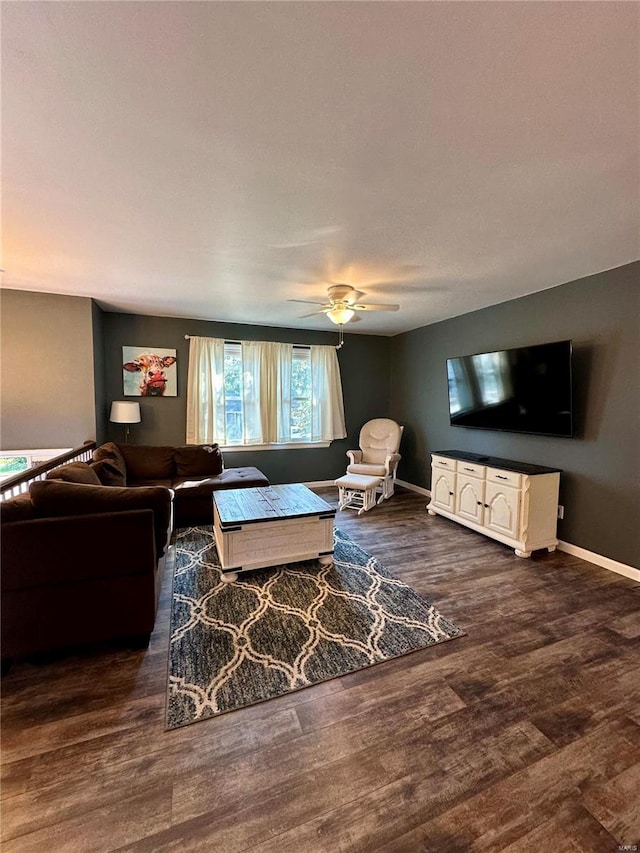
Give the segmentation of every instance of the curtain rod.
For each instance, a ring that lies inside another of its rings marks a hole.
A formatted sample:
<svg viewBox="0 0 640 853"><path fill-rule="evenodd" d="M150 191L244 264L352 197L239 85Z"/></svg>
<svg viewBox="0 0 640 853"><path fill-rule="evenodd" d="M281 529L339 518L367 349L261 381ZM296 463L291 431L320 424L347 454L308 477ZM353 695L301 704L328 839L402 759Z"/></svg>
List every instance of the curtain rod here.
<svg viewBox="0 0 640 853"><path fill-rule="evenodd" d="M299 348L310 349L312 345L292 344L293 348ZM226 340L225 338L225 343L230 344L235 344L240 345L243 341ZM198 336L193 336L185 333L184 338L185 340L189 340L193 337L200 337Z"/></svg>

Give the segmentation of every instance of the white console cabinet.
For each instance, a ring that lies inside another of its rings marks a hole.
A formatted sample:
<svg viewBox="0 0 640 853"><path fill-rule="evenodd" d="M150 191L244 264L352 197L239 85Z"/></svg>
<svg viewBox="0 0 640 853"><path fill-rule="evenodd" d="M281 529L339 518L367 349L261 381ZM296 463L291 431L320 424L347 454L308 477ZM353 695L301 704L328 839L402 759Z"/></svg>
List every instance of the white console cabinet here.
<svg viewBox="0 0 640 853"><path fill-rule="evenodd" d="M518 557L529 557L534 550L545 548L553 552L558 544L556 536L560 470L459 451L441 451L432 455L431 502L426 506L430 515L441 515L513 547Z"/></svg>

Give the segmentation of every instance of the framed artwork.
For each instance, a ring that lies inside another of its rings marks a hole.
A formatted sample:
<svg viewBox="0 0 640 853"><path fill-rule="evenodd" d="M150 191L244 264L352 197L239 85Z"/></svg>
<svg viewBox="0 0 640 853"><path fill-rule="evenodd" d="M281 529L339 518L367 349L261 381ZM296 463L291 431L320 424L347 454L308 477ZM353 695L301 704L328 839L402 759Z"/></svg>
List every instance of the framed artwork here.
<svg viewBox="0 0 640 853"><path fill-rule="evenodd" d="M123 346L123 374L124 396L158 397L177 396L177 353L176 349L157 348L137 346Z"/></svg>

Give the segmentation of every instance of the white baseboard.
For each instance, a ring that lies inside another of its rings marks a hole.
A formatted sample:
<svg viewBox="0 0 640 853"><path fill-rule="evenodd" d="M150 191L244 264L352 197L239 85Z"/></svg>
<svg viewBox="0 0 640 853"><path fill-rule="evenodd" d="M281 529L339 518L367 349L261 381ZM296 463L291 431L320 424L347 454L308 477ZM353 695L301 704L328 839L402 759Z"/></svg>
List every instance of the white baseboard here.
<svg viewBox="0 0 640 853"><path fill-rule="evenodd" d="M558 545L558 549L571 555L592 563L608 570L615 572L635 581L640 582L640 570L633 567L575 545L560 540Z"/></svg>
<svg viewBox="0 0 640 853"><path fill-rule="evenodd" d="M615 572L637 582L640 582L640 570L628 565L572 544L560 540L558 546L559 550L611 571ZM432 497L430 491L424 488L397 478L396 483L401 486L409 490L428 497Z"/></svg>
<svg viewBox="0 0 640 853"><path fill-rule="evenodd" d="M430 498L431 496L431 492L425 488L418 486L403 480L397 478L395 482L398 485L408 490L412 491Z"/></svg>
<svg viewBox="0 0 640 853"><path fill-rule="evenodd" d="M396 479L395 483L400 486L409 490L423 495L430 498L431 496L430 491L419 486L414 485L401 479ZM306 482L303 484L309 488L316 488L335 486L335 480L325 480L321 481Z"/></svg>

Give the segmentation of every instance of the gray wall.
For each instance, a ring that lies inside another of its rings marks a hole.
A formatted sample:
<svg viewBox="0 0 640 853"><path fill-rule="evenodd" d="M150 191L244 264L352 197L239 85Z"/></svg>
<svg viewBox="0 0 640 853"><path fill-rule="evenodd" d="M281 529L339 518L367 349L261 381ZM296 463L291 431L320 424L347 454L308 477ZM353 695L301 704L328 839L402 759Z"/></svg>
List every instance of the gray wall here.
<svg viewBox="0 0 640 853"><path fill-rule="evenodd" d="M392 339L391 415L405 425L399 477L428 488L430 481L430 451L457 449L562 468L560 501L565 507L565 520L559 522L559 539L633 566L640 566L640 263L635 263L404 334ZM448 357L572 338L574 347L574 420L577 435L572 439L508 433L449 426L446 363Z"/></svg>
<svg viewBox="0 0 640 853"><path fill-rule="evenodd" d="M1 445L4 450L71 447L80 446L85 440L96 438L95 413L94 370L91 355L93 351L92 299L3 289L1 296L1 349L2 357L1 380Z"/></svg>
<svg viewBox="0 0 640 853"><path fill-rule="evenodd" d="M337 332L322 332L126 314L105 313L103 319L106 398L100 417L107 418L111 400L123 399L122 346L175 348L178 355L178 397L132 398L140 401L142 422L131 428L130 441L139 444L184 444L186 428L186 391L189 345L184 334L224 338L230 340L265 340L307 344L332 345L337 344ZM329 448L315 449L224 452L227 467L254 465L264 472L273 483L314 481L332 479L345 473L347 461L345 451L357 446L357 438L361 425L370 418L389 416L390 339L376 336L345 335L345 345L338 353L341 371L348 439L334 441ZM123 441L123 427L107 423L107 431L110 439Z"/></svg>

